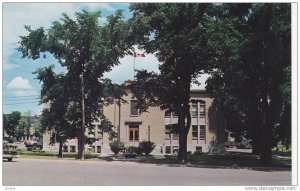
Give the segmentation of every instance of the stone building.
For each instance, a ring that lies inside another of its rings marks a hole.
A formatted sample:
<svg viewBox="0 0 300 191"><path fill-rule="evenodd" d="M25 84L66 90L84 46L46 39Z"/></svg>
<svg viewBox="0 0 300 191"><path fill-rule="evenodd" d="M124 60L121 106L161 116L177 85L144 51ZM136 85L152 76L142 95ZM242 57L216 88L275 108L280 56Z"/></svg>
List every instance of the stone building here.
<svg viewBox="0 0 300 191"><path fill-rule="evenodd" d="M137 103L132 94L128 93L128 96L123 97L128 103L123 103L119 106L116 101L114 104L103 107L103 113L111 122L115 127L115 132L120 131L120 141L125 143L126 146L138 146L140 141L149 140L156 144L155 150L151 154L173 154L177 152L179 148L179 138L178 133L172 131L172 127L177 123L178 117L173 113L167 113L159 108L157 107L150 107L148 111L140 114L136 108ZM210 132L208 121L208 110L212 103L212 99L205 90L191 90L191 100L190 104L192 120L187 142L188 151L208 152L210 147L210 143L214 138L214 134ZM96 141L91 145L86 145L86 150L104 155L112 153L109 146L109 135L106 133L102 133L101 129L95 129L95 135ZM77 152L77 139L73 139L66 142L63 148L64 152ZM44 134L43 143L44 150L58 150L58 144L53 146L49 145L50 133Z"/></svg>

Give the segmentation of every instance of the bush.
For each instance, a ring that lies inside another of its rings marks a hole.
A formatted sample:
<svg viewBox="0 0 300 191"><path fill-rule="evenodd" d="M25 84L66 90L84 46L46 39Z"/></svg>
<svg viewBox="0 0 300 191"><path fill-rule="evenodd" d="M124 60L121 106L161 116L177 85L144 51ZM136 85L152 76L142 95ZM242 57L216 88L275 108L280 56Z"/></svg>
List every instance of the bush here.
<svg viewBox="0 0 300 191"><path fill-rule="evenodd" d="M131 146L127 148L127 152L130 153L134 153L138 155L141 155L142 153L142 151L140 147Z"/></svg>
<svg viewBox="0 0 300 191"><path fill-rule="evenodd" d="M111 150L115 155L119 153L120 150L124 149L124 143L116 141L112 141L109 145Z"/></svg>
<svg viewBox="0 0 300 191"><path fill-rule="evenodd" d="M139 147L141 150L141 152L147 154L145 155L149 155L154 149L155 147L156 146L154 142L148 141L143 141L139 143Z"/></svg>

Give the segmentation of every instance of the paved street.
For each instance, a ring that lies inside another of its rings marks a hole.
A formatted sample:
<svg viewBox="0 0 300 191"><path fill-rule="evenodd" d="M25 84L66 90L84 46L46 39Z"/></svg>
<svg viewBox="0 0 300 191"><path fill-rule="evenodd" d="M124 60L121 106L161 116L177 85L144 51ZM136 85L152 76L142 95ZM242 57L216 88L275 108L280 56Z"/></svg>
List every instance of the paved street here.
<svg viewBox="0 0 300 191"><path fill-rule="evenodd" d="M180 185L184 186L195 185L201 186L214 185L238 185L242 186L247 185L291 185L291 172L286 170L280 171L269 170L235 169L206 168L192 167L185 167L178 165L174 166L150 164L144 164L133 162L128 162L116 161L112 162L84 161L50 160L28 159L17 159L16 163L3 161L3 186L65 186L75 186L79 185L86 186L119 186L132 185L150 186L167 185L171 186Z"/></svg>

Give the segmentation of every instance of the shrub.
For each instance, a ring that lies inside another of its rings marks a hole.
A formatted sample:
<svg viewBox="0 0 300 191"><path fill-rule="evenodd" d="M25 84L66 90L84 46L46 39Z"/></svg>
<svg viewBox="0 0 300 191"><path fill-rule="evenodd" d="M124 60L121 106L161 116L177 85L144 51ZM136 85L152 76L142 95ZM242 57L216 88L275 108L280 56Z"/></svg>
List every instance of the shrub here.
<svg viewBox="0 0 300 191"><path fill-rule="evenodd" d="M134 154L141 155L142 153L142 151L140 147L131 146L127 148L127 152L132 153L136 153Z"/></svg>
<svg viewBox="0 0 300 191"><path fill-rule="evenodd" d="M147 154L145 155L149 155L154 149L155 147L156 146L154 142L148 141L143 141L139 143L139 147L141 150L141 152Z"/></svg>
<svg viewBox="0 0 300 191"><path fill-rule="evenodd" d="M111 150L115 155L119 153L120 150L124 148L124 143L117 141L112 141L109 145Z"/></svg>

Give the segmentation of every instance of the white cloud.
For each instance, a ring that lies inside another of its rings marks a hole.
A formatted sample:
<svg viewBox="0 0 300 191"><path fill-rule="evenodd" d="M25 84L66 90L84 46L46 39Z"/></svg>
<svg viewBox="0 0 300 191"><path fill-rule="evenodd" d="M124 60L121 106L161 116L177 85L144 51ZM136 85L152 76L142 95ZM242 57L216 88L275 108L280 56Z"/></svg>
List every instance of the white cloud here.
<svg viewBox="0 0 300 191"><path fill-rule="evenodd" d="M118 84L122 83L127 80L132 80L134 75L134 60L133 56L129 55L128 55L121 59L120 60L120 65L116 66L114 66L110 72L104 74L104 77L107 78L111 79L114 83L118 83ZM147 72L153 71L157 73L159 73L158 65L160 64L154 54L146 54L145 52L145 57L139 57L135 59L135 69L137 70L141 70L143 69L149 71ZM137 46L134 46L135 50L139 53L143 53L144 51L137 48Z"/></svg>
<svg viewBox="0 0 300 191"><path fill-rule="evenodd" d="M15 78L8 83L7 88L10 89L32 89L32 85L31 87L30 83L28 79L25 79L21 77L17 77Z"/></svg>

